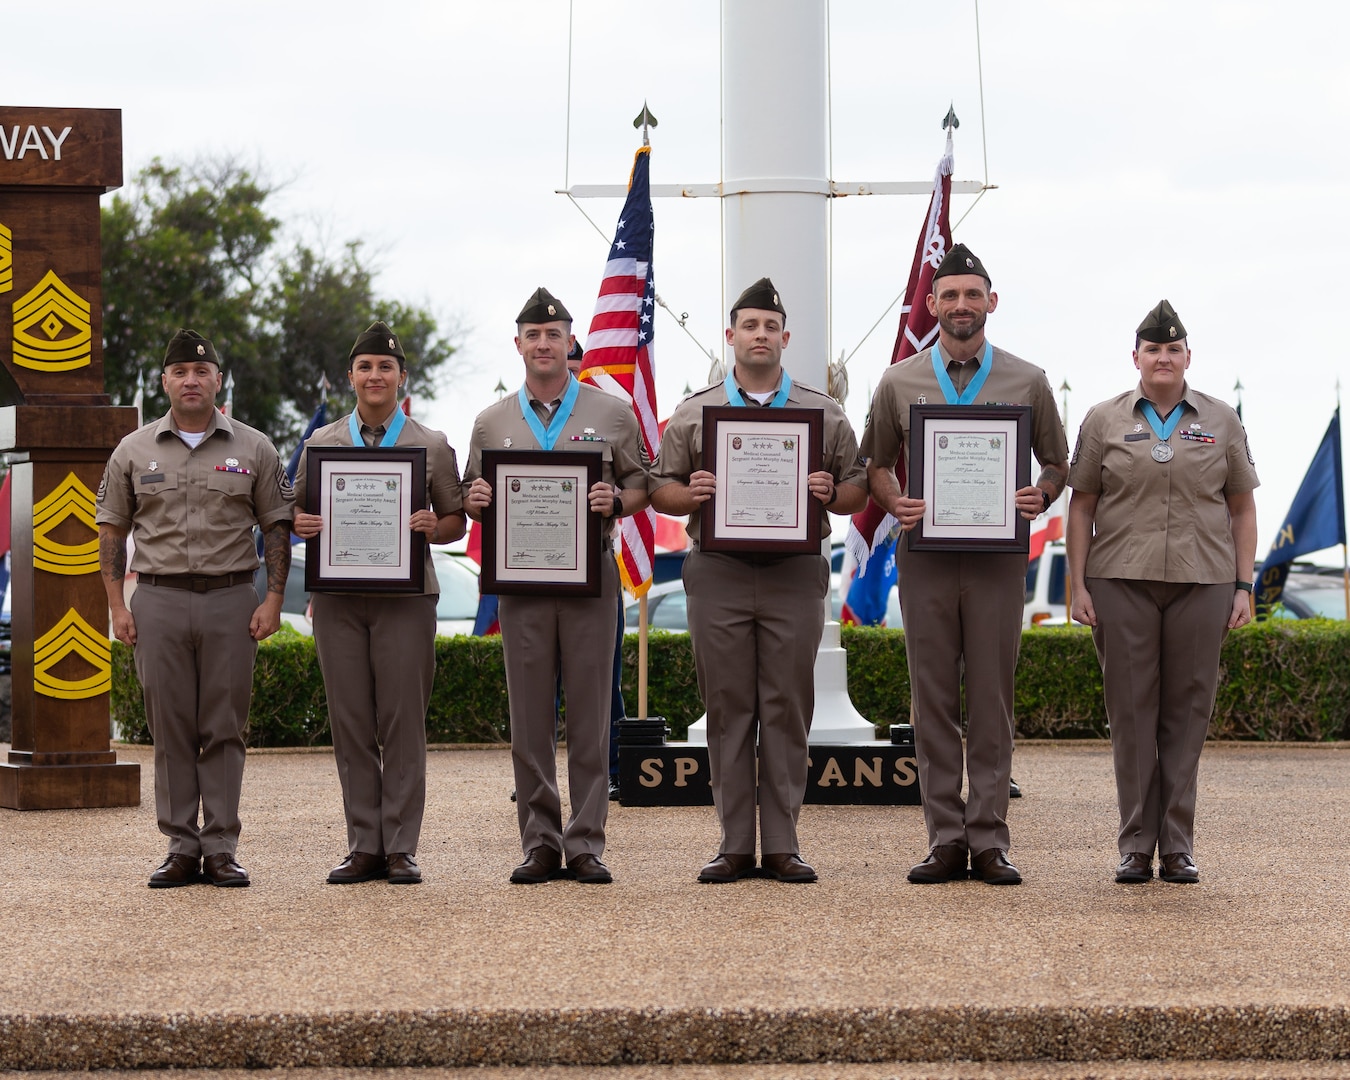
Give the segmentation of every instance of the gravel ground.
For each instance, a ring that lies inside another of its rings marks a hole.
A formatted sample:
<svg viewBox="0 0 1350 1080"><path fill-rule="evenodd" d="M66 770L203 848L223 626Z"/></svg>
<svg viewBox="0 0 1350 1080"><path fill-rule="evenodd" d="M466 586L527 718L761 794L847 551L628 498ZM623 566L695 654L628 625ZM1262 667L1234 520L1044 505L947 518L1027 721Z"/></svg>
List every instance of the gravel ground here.
<svg viewBox="0 0 1350 1080"><path fill-rule="evenodd" d="M506 876L520 856L507 750L433 752L418 887L324 885L325 874L346 853L340 796L331 753L252 752L246 769L240 859L255 879L249 890L145 888L165 846L155 827L149 750L121 747L121 757L142 762L143 805L131 809L0 813L0 906L7 939L0 979L0 1068L261 1068L306 1065L338 1077L337 1066L481 1066L473 1076L576 1076L592 1065L615 1077L978 1077L1331 1076L1350 1051L1350 866L1335 855L1350 834L1347 746L1214 745L1202 759L1197 848L1201 885L1115 886L1115 812L1109 747L1102 743L1022 743L1013 770L1027 797L1012 804L1013 859L1027 880L1017 889L966 882L916 888L903 878L926 848L920 808L805 807L801 823L803 854L822 875L818 885L792 886L761 879L708 887L693 878L718 841L712 808L612 808L606 856L615 884L510 886Z"/></svg>

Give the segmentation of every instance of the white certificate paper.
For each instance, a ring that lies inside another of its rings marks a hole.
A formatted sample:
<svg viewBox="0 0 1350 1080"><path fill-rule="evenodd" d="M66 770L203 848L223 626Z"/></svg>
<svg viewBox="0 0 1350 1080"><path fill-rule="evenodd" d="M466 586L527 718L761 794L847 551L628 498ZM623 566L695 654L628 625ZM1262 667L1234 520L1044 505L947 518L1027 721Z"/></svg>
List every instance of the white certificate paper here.
<svg viewBox="0 0 1350 1080"><path fill-rule="evenodd" d="M547 475L541 472L507 472L501 479L505 511L505 535L501 552L503 569L511 571L545 568L554 574L575 573L582 565L582 531L579 524L584 520L586 492L574 475Z"/></svg>
<svg viewBox="0 0 1350 1080"><path fill-rule="evenodd" d="M407 523L412 513L412 464L405 460L373 465L366 463L356 466L340 460L323 460L321 467L321 510L326 524L321 536L323 572L327 580L358 579L407 579L411 556Z"/></svg>
<svg viewBox="0 0 1350 1080"><path fill-rule="evenodd" d="M1015 508L1017 477L1016 427L1003 420L962 420L929 422L924 429L923 489L926 505L923 527L924 538L995 539L1015 539L1019 520Z"/></svg>
<svg viewBox="0 0 1350 1080"><path fill-rule="evenodd" d="M810 423L765 418L765 410L752 410L752 419L717 417L715 431L715 459L718 481L710 507L704 511L712 516L714 534L719 541L818 542L819 521L808 488Z"/></svg>

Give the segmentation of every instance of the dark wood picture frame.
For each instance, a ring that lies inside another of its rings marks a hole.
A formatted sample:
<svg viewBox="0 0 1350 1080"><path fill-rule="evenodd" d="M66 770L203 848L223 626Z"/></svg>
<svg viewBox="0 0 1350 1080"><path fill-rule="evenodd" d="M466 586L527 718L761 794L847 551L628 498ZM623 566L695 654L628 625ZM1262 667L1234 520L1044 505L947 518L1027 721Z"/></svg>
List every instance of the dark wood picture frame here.
<svg viewBox="0 0 1350 1080"><path fill-rule="evenodd" d="M601 595L602 516L589 509L589 489L603 478L603 457L599 451L551 451L500 449L485 449L482 453L482 474L493 488L493 500L482 517L482 552L481 591L485 594L508 595L543 595L573 597L597 597ZM546 568L508 567L505 546L509 532L508 500L502 497L504 487L532 476L567 479L581 486L577 524L576 566L566 574L551 574ZM522 474L513 477L512 469Z"/></svg>
<svg viewBox="0 0 1350 1080"><path fill-rule="evenodd" d="M935 551L1029 553L1030 522L1016 510L1016 490L1030 485L1032 408L1028 406L1008 405L963 406L942 404L911 405L909 449L909 495L928 502L923 520L907 534L910 551ZM925 531L934 511L934 504L925 494L928 425L935 423L968 424L972 422L993 422L1002 437L1013 436L1015 457L1013 482L1006 494L1005 505L1013 521L1013 535L1004 537L977 534L964 537L948 535L931 535L931 530Z"/></svg>
<svg viewBox="0 0 1350 1080"><path fill-rule="evenodd" d="M308 446L306 456L307 466L306 481L313 511L325 517L325 529L317 536L306 540L305 588L307 592L422 593L425 589L426 536L407 527L407 518L416 510L426 509L426 448L410 446L398 447ZM323 474L335 467L352 471L387 471L397 465L401 474L406 474L407 498L401 499L400 514L402 518L397 565L402 572L396 574L339 572L329 564L328 544L332 541L328 494Z"/></svg>
<svg viewBox="0 0 1350 1080"><path fill-rule="evenodd" d="M820 471L823 451L823 410L799 408L756 409L734 406L706 406L703 410L703 429L702 468L719 476L718 493L702 506L700 516L700 548L705 551L729 553L821 554L821 539L819 520L819 503L809 491L805 479L809 473ZM718 520L725 491L719 457L723 424L764 428L769 435L777 434L771 429L789 426L807 435L800 488L796 502L802 537L779 539L768 536L737 536L726 531L736 528Z"/></svg>

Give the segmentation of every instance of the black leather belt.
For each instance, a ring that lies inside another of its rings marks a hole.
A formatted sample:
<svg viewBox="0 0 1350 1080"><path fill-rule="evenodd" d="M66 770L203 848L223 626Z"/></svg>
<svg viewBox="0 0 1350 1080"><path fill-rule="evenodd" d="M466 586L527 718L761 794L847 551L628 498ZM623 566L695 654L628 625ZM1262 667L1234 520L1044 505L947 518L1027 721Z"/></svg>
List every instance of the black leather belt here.
<svg viewBox="0 0 1350 1080"><path fill-rule="evenodd" d="M215 576L193 575L155 575L142 573L138 575L138 582L160 587L166 587L198 592L210 591L253 583L254 571L242 571L231 574Z"/></svg>

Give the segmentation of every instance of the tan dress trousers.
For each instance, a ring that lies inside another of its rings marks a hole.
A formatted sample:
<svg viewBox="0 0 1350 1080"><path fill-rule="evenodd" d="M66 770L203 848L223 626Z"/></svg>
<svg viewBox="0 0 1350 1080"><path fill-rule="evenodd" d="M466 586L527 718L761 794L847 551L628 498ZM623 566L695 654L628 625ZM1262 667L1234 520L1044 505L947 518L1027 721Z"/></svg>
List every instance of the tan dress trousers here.
<svg viewBox="0 0 1350 1080"><path fill-rule="evenodd" d="M1015 669L1020 648L1027 562L1025 554L929 552L911 552L903 535L897 545L899 587L915 717L916 753L929 845L964 844L975 854L993 848L1008 851L1010 835L1006 820L1014 736L1013 698ZM964 668L967 738L963 763L960 701ZM963 771L969 784L966 801L961 797Z"/></svg>
<svg viewBox="0 0 1350 1080"><path fill-rule="evenodd" d="M756 803L758 798L759 837L762 854L799 853L797 825L807 780L809 732L814 708L814 666L824 622L824 600L829 584L828 562L819 554L757 559L695 550L687 556L683 570L698 682L707 712L710 781L722 831L720 853L754 854L756 847Z"/></svg>
<svg viewBox="0 0 1350 1080"><path fill-rule="evenodd" d="M399 596L351 595L315 592L312 599L315 646L324 677L335 755L343 796L349 851L377 855L417 853L426 793L426 716L435 673L436 594Z"/></svg>
<svg viewBox="0 0 1350 1080"><path fill-rule="evenodd" d="M245 758L244 731L251 699L256 644L248 629L259 599L251 583L203 592L139 583L129 605L138 631L133 657L143 689L149 727L154 743L156 813L160 831L169 838L169 853L192 857L236 853L241 828L239 807Z"/></svg>
<svg viewBox="0 0 1350 1080"><path fill-rule="evenodd" d="M613 647L618 609L619 573L610 551L601 554L601 596L592 598L502 595L498 603L509 699L512 757L522 849L526 853L540 845L552 848L568 860L585 853L600 857L604 851L608 801L608 769ZM556 774L556 678L560 670L565 700L568 783L572 815L563 828L560 795Z"/></svg>
<svg viewBox="0 0 1350 1080"><path fill-rule="evenodd" d="M1199 762L1216 699L1220 652L1233 602L1234 586L1228 583L1206 585L1089 577L1087 583L1099 624L1092 631L1103 675L1104 695L1111 736L1120 818L1119 853L1192 854Z"/></svg>

